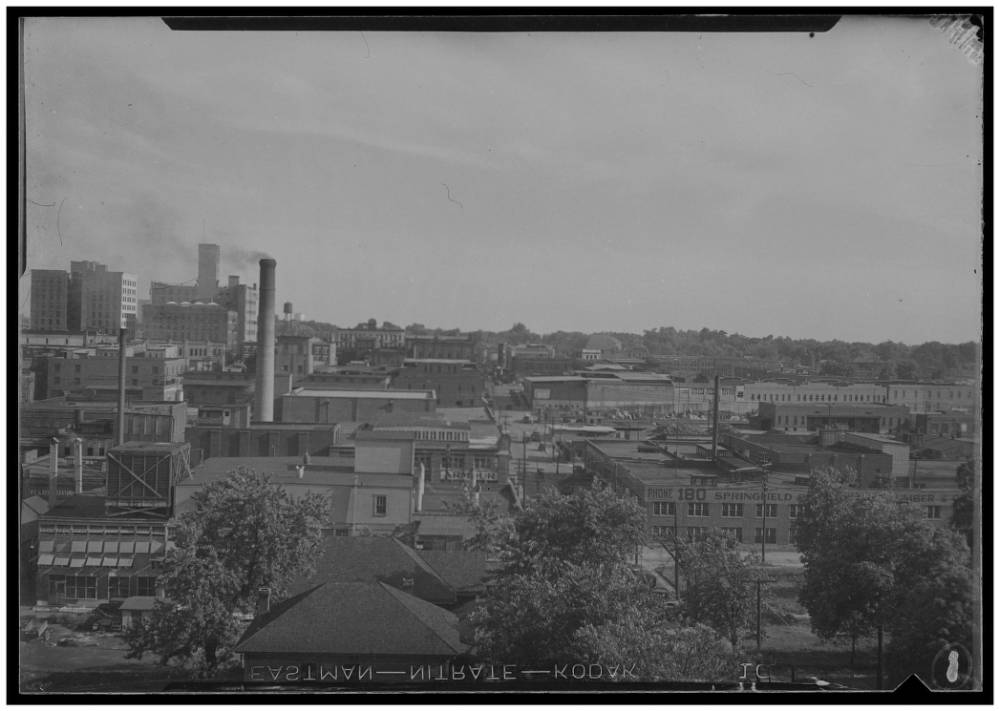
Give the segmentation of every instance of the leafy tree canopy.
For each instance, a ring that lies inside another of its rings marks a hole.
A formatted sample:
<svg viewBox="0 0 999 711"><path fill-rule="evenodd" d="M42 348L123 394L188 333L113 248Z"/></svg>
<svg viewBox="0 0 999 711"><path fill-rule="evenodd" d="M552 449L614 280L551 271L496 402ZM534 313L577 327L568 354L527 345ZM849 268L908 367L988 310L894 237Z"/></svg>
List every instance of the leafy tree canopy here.
<svg viewBox="0 0 999 711"><path fill-rule="evenodd" d="M682 629L672 612L668 610L627 562L642 542L644 515L638 505L598 485L567 496L547 491L502 526L490 516L477 530L499 532L491 547L500 563L488 582L488 592L480 608L473 615L478 653L493 661L515 660L521 664L556 664L568 661L637 664L637 674L644 680L718 678L720 668L732 669L731 649L716 635L705 627L693 631Z"/></svg>
<svg viewBox="0 0 999 711"><path fill-rule="evenodd" d="M808 610L817 635L828 638L838 634L865 635L880 627L889 632L888 668L899 680L914 672L926 677L935 652L950 641L970 645L972 585L969 550L961 535L927 522L916 508L898 501L888 492L859 492L835 472L818 472L804 503L804 511L796 523L798 545L802 552L805 569L801 600Z"/></svg>
<svg viewBox="0 0 999 711"><path fill-rule="evenodd" d="M687 583L683 596L684 611L694 620L710 626L726 637L733 647L737 647L741 631L753 628L755 622L755 587L759 574L754 567L757 562L755 555L745 556L737 549L734 541L713 530L703 539L686 546L680 560Z"/></svg>
<svg viewBox="0 0 999 711"><path fill-rule="evenodd" d="M295 500L283 488L242 467L223 480L209 483L192 497L193 509L179 517L173 547L166 556L164 573L159 578L166 600L157 602L150 620L127 631L128 658L140 658L147 653L157 656L162 665L174 660L192 665L207 675L213 673L228 657L241 629L236 615L252 615L260 589L267 589L274 600L283 598L290 583L298 576L310 572L330 506L323 496L311 495Z"/></svg>

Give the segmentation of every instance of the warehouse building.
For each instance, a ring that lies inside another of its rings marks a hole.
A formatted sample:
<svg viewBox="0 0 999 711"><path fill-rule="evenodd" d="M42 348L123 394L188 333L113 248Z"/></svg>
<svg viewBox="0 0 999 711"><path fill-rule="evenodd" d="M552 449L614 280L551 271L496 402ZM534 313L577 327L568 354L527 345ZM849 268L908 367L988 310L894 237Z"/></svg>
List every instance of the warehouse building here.
<svg viewBox="0 0 999 711"><path fill-rule="evenodd" d="M644 451L639 443L616 440L587 443L583 458L586 472L605 482L621 495L634 499L646 512L647 533L651 540L668 540L674 535L689 541L697 540L715 528L741 543L795 544L793 524L803 510L803 501L808 491L809 469L803 466L797 471L771 471L767 477L763 476L764 468L747 461L740 482L727 474L726 469L707 460L697 461ZM897 500L908 503L929 521L947 527L953 511L953 502L960 492L955 485L914 489L890 489Z"/></svg>
<svg viewBox="0 0 999 711"><path fill-rule="evenodd" d="M275 414L280 421L285 422L330 424L344 422L376 421L380 415L396 412L413 414L432 413L436 410L436 396L432 390L352 390L320 389L314 387L309 389L299 388L279 397Z"/></svg>
<svg viewBox="0 0 999 711"><path fill-rule="evenodd" d="M765 430L778 430L786 432L814 433L827 428L840 428L855 432L886 434L899 431L909 417L908 408L875 403L867 404L832 403L818 404L771 402L761 402L752 426Z"/></svg>

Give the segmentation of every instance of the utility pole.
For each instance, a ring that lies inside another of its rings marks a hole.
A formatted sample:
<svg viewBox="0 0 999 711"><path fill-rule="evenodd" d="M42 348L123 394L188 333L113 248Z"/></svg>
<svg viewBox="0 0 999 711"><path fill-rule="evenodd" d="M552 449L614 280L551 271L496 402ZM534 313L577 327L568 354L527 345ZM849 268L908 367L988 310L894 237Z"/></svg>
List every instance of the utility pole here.
<svg viewBox="0 0 999 711"><path fill-rule="evenodd" d="M521 469L522 475L522 481L526 481L527 461L527 437L526 433L522 433L522 456L523 456Z"/></svg>
<svg viewBox="0 0 999 711"><path fill-rule="evenodd" d="M762 471L762 512L763 516L762 520L761 543L761 563L765 563L767 527L767 498L768 476L767 468L769 465L769 458L765 456L761 465Z"/></svg>
<svg viewBox="0 0 999 711"><path fill-rule="evenodd" d="M679 567L679 550L678 531L677 518L678 514L676 502L674 502L673 513L673 547L674 569L674 585L677 602L680 602Z"/></svg>
<svg viewBox="0 0 999 711"><path fill-rule="evenodd" d="M761 591L762 579L758 578L756 582L756 647L758 654L761 649Z"/></svg>

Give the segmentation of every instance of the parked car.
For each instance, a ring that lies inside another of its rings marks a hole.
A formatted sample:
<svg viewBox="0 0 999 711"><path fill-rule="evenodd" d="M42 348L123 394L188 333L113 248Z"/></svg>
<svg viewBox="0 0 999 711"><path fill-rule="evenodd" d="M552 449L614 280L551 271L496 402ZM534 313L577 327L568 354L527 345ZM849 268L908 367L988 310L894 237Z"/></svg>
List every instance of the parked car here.
<svg viewBox="0 0 999 711"><path fill-rule="evenodd" d="M104 630L117 630L121 629L121 614L120 610L123 600L113 600L98 605L89 616L84 624L84 628L95 631Z"/></svg>

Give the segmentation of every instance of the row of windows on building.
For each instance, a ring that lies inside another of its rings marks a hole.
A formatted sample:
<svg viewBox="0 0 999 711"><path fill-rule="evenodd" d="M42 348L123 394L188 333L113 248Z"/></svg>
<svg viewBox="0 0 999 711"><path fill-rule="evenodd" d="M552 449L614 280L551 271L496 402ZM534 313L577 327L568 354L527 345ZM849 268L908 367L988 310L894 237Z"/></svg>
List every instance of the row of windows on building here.
<svg viewBox="0 0 999 711"><path fill-rule="evenodd" d="M165 368L166 375L178 375L182 369L178 366L171 368ZM160 375L160 365L153 365L148 369L152 375ZM73 372L79 375L82 371L82 364L76 362L73 366ZM57 362L53 366L53 373L62 373L62 364ZM136 375L140 373L140 368L137 364L130 366L130 372Z"/></svg>
<svg viewBox="0 0 999 711"><path fill-rule="evenodd" d="M965 391L958 390L956 391L947 391L947 399L973 399L973 391L969 390ZM932 391L927 390L922 392L922 397L926 399L936 398L939 399L943 397L943 390ZM893 394L892 399L896 400L900 398L900 393L897 389ZM908 398L908 391L902 389L901 394L901 398L904 399ZM913 397L917 398L920 397L920 390L913 390Z"/></svg>
<svg viewBox="0 0 999 711"><path fill-rule="evenodd" d="M765 535L766 543L777 543L777 529L770 527L756 527L754 531L754 542L762 543ZM689 526L684 528L683 533L688 542L695 542L705 539L711 529L707 527ZM672 527L658 526L651 526L651 533L654 538L673 540L674 533ZM741 543L744 539L742 528L734 527L728 528L724 527L718 529L722 535ZM795 543L795 532L792 528L790 535L790 542Z"/></svg>
<svg viewBox="0 0 999 711"><path fill-rule="evenodd" d="M59 599L96 600L98 592L96 576L50 575L48 579L50 599ZM108 576L108 598L125 598L133 596L156 596L156 578L147 576Z"/></svg>
<svg viewBox="0 0 999 711"><path fill-rule="evenodd" d="M875 402L886 401L887 398L869 394L844 394L841 401L838 394L794 394L793 400L791 393L768 394L764 393L754 393L750 395L750 400L776 402L784 402L788 401L803 402L824 401L833 402Z"/></svg>
<svg viewBox="0 0 999 711"><path fill-rule="evenodd" d="M798 426L800 421L800 425L804 426L808 425L809 416L777 415L776 420L776 425L794 426ZM901 425L904 418L892 417L887 418L880 418L882 426L895 427Z"/></svg>
<svg viewBox="0 0 999 711"><path fill-rule="evenodd" d="M703 502L687 502L687 517L706 517L711 515L711 505ZM721 508L721 517L741 518L745 516L745 504L737 503L722 503ZM676 503L671 501L652 502L652 514L656 516L674 516L676 512ZM766 506L765 514L769 518L776 518L778 514L778 504L756 504L756 517L762 518L764 514L764 506ZM803 509L803 504L787 504L788 518L796 519Z"/></svg>
<svg viewBox="0 0 999 711"><path fill-rule="evenodd" d="M743 518L746 514L745 504L737 503L721 503L721 518ZM687 502L687 517L707 517L711 515L712 505L704 502ZM652 516L676 516L676 503L671 501L652 502ZM779 504L755 504L755 517L760 518L777 518L779 514ZM929 519L940 519L942 515L942 507L938 505L929 505L924 508L924 516ZM804 504L786 504L787 515L789 519L797 519L804 510Z"/></svg>
<svg viewBox="0 0 999 711"><path fill-rule="evenodd" d="M453 469L463 471L466 465L466 458L464 454L451 454L440 457L442 469ZM472 464L474 470L483 470L492 469L496 466L494 460L490 457L472 456ZM433 455L428 453L421 453L417 452L415 456L415 463L418 467L421 463L426 471L430 471L432 467Z"/></svg>

